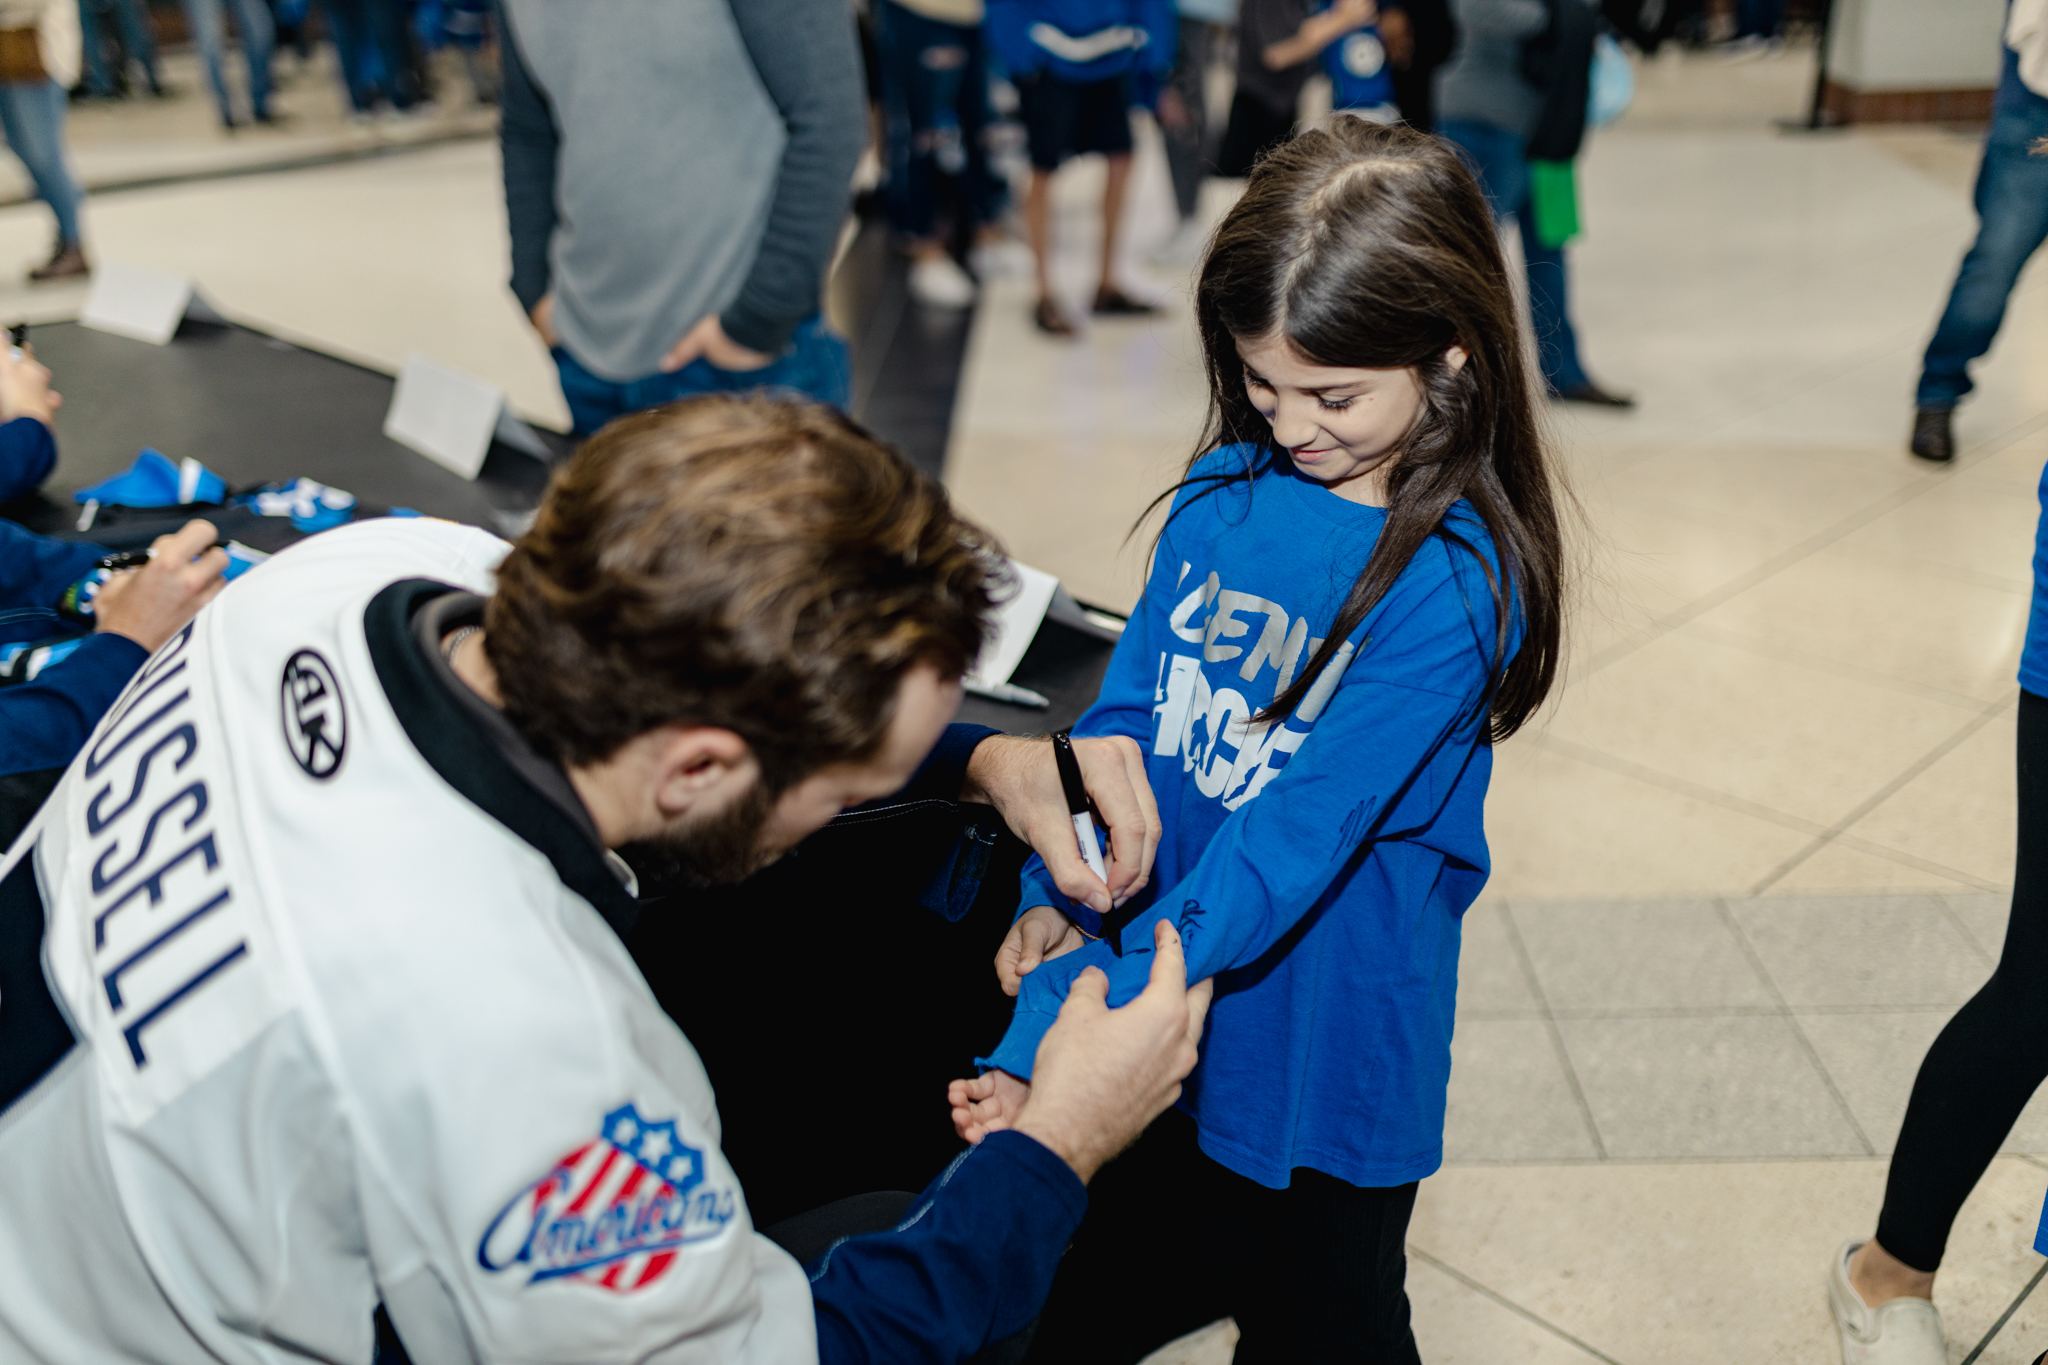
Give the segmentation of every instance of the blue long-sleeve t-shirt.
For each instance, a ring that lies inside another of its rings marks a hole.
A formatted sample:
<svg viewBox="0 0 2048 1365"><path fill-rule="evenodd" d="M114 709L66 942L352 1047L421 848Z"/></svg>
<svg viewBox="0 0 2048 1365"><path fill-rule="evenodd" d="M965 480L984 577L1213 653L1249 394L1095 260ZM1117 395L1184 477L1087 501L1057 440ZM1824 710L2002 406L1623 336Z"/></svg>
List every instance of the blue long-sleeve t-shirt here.
<svg viewBox="0 0 2048 1365"><path fill-rule="evenodd" d="M0 690L0 776L65 767L148 654L138 643L114 633L88 635L67 657L43 670L32 681ZM97 544L61 541L37 535L10 522L0 521L0 645L60 636L72 629L54 610L64 590L86 574L107 551Z"/></svg>
<svg viewBox="0 0 2048 1365"><path fill-rule="evenodd" d="M1361 1186L1393 1186L1426 1177L1440 1165L1461 916L1481 890L1490 868L1481 812L1492 765L1482 706L1497 648L1491 541L1469 505L1458 502L1288 719L1250 724L1312 657L1374 545L1386 513L1342 499L1317 482L1276 468L1206 496L1184 490L1160 540L1142 601L1115 653L1101 693L1074 733L1130 736L1141 744L1164 825L1146 902L1121 934L1121 959L1099 942L1045 964L1025 978L1011 1026L988 1064L1028 1078L1036 1048L1078 972L1093 964L1109 974L1113 1006L1136 996L1149 976L1153 923L1171 917L1183 938L1190 981L1217 976L1201 1060L1180 1103L1197 1121L1203 1150L1230 1169L1277 1189L1302 1165ZM1058 905L1094 934L1100 919L1063 898L1035 858L1025 869L1022 906ZM1198 472L1243 466L1250 452L1234 447L1210 456Z"/></svg>
<svg viewBox="0 0 2048 1365"><path fill-rule="evenodd" d="M985 26L990 43L1007 73L1016 77L1043 70L1068 83L1090 83L1126 75L1161 77L1173 67L1178 39L1178 14L1172 0L987 0Z"/></svg>

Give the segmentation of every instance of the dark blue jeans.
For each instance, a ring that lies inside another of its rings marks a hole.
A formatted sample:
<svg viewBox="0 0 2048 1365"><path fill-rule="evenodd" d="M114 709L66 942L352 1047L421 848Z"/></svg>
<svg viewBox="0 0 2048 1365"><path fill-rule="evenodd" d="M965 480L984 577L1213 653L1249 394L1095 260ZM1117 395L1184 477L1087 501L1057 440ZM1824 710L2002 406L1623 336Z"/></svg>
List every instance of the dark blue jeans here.
<svg viewBox="0 0 2048 1365"><path fill-rule="evenodd" d="M2002 322L2008 297L2026 261L2048 236L2048 157L2029 155L2030 145L2048 133L2048 105L1995 111L1975 187L1975 206L1980 218L1980 231L1963 260L1944 313L1926 351L1915 403L1921 409L1950 409L1974 387L1967 366L1987 352Z"/></svg>
<svg viewBox="0 0 2048 1365"><path fill-rule="evenodd" d="M84 83L89 93L100 96L113 96L116 92L118 74L110 64L100 25L100 16L110 13L118 26L123 53L123 65L132 60L142 66L150 89L155 90L160 84L157 66L157 53L153 34L142 11L142 0L79 0L83 45Z"/></svg>
<svg viewBox="0 0 2048 1365"><path fill-rule="evenodd" d="M1005 204L1007 186L990 168L984 139L991 121L986 53L981 29L934 21L890 0L878 0L875 13L879 79L885 116L888 157L887 200L892 229L909 238L923 240L935 235L938 182L941 176L953 179L959 212L972 228L996 220Z"/></svg>
<svg viewBox="0 0 2048 1365"><path fill-rule="evenodd" d="M700 394L768 389L804 396L844 408L850 395L850 359L846 342L815 315L800 326L782 355L765 368L749 371L723 371L700 357L675 373L658 373L627 382L610 381L592 373L560 346L553 350L564 395L571 412L576 435L590 435L616 417Z"/></svg>
<svg viewBox="0 0 2048 1365"><path fill-rule="evenodd" d="M1563 392L1588 384L1568 310L1568 278L1564 248L1543 246L1538 242L1528 201L1529 179L1524 137L1490 125L1447 119L1439 120L1438 133L1457 145L1475 172L1497 220L1513 214L1519 226L1524 250L1532 321L1543 378L1553 392Z"/></svg>

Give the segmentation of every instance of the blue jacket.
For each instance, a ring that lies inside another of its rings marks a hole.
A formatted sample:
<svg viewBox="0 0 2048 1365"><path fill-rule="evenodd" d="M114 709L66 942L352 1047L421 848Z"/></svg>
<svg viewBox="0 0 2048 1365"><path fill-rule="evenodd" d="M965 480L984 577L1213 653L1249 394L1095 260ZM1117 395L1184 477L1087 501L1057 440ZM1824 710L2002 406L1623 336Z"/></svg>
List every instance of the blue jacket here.
<svg viewBox="0 0 2048 1365"><path fill-rule="evenodd" d="M45 669L30 682L0 690L0 776L66 767L148 654L139 644L115 634L103 633L87 636L69 656ZM0 646L50 638L77 631L53 609L64 590L86 574L107 549L94 544L60 541L37 535L10 522L0 521ZM17 426L18 422L0 428L0 437Z"/></svg>
<svg viewBox="0 0 2048 1365"><path fill-rule="evenodd" d="M1293 715L1276 725L1248 724L1313 655L1377 538L1386 516L1292 473L1271 471L1208 496L1181 495L1158 548L1143 599L1117 649L1101 694L1074 733L1131 735L1143 746L1164 825L1147 902L1123 932L1121 959L1096 942L1026 976L1011 1027L989 1063L1023 1076L1074 975L1092 963L1109 973L1112 1005L1126 1002L1146 984L1154 921L1171 916L1184 939L1190 981L1217 974L1203 1055L1180 1104L1198 1121L1202 1148L1223 1165L1275 1189L1302 1165L1361 1186L1393 1186L1426 1177L1440 1165L1461 917L1483 886L1490 866L1481 815L1492 762L1482 719L1497 615L1478 552L1493 557L1489 538L1467 504L1456 503L1444 527L1472 548L1428 540ZM1063 900L1036 859L1026 866L1022 906L1058 905L1094 934L1098 917ZM1211 457L1204 470L1247 458L1237 447Z"/></svg>
<svg viewBox="0 0 2048 1365"><path fill-rule="evenodd" d="M32 417L21 417L0 425L0 503L9 502L35 491L54 469L57 453L53 434L44 423Z"/></svg>
<svg viewBox="0 0 2048 1365"><path fill-rule="evenodd" d="M1178 15L1172 0L987 0L985 24L989 40L1008 73L1018 77L1042 70L1068 83L1090 83L1132 74L1161 78L1173 67L1178 35Z"/></svg>

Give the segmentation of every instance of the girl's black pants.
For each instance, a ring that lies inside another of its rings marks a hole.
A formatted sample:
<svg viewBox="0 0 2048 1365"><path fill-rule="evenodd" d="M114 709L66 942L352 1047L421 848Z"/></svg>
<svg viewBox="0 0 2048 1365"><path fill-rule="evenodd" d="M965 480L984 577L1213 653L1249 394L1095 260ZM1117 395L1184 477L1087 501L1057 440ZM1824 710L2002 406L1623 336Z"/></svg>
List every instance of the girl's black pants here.
<svg viewBox="0 0 2048 1365"><path fill-rule="evenodd" d="M1909 1266L1930 1273L1939 1268L1952 1221L2048 1071L2048 699L2022 690L2017 722L2018 842L2012 904L2000 962L1990 979L1941 1031L1920 1067L1892 1161L1876 1238L1882 1247Z"/></svg>
<svg viewBox="0 0 2048 1365"><path fill-rule="evenodd" d="M1286 1190L1272 1190L1225 1168L1198 1150L1193 1120L1170 1109L1132 1149L1104 1167L1091 1184L1089 1213L1062 1263L1027 1359L1045 1365L1134 1365L1154 1349L1225 1316L1234 1316L1241 1331L1235 1365L1420 1365L1405 1292L1405 1235L1418 1187L1362 1188L1306 1168L1296 1168Z"/></svg>

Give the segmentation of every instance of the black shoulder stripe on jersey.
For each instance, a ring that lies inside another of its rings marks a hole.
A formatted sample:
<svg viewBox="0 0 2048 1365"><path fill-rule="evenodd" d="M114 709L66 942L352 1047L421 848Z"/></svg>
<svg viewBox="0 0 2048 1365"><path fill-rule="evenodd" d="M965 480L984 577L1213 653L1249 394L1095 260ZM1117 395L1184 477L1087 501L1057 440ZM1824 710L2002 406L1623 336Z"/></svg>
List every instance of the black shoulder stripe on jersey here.
<svg viewBox="0 0 2048 1365"><path fill-rule="evenodd" d="M638 906L610 869L600 848L545 796L526 782L434 675L414 641L410 627L412 615L424 602L458 589L431 579L408 579L389 585L372 600L365 615L366 636L375 671L409 739L424 758L455 790L546 856L565 885L590 902L621 938L630 932L638 916Z"/></svg>
<svg viewBox="0 0 2048 1365"><path fill-rule="evenodd" d="M35 852L31 849L0 884L0 1113L6 1110L64 1057L77 1042L74 1034L54 999L44 975L41 952L46 919L44 902L34 868Z"/></svg>

